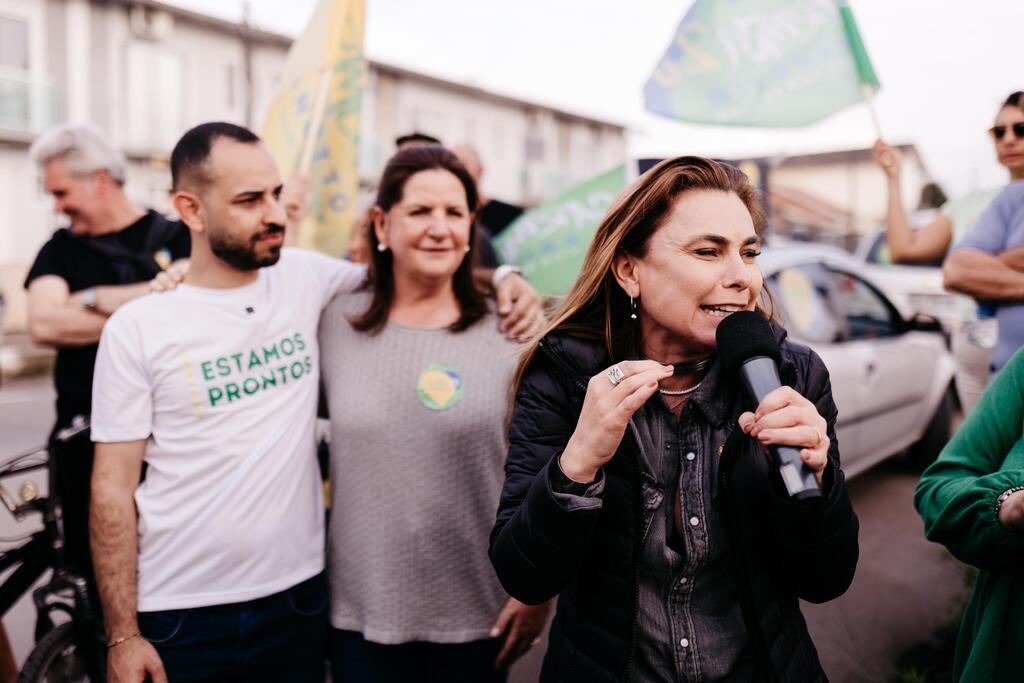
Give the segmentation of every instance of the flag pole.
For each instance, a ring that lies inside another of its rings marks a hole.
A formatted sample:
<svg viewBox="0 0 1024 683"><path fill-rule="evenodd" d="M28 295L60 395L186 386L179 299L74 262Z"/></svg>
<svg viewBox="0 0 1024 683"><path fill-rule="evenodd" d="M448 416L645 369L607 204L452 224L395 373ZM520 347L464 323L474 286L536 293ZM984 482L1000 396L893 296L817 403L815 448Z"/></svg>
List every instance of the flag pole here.
<svg viewBox="0 0 1024 683"><path fill-rule="evenodd" d="M302 154L297 170L301 173L308 175L311 165L316 141L319 135L319 130L322 124L330 82L332 70L329 65L324 65L310 121L310 125L307 132Z"/></svg>
<svg viewBox="0 0 1024 683"><path fill-rule="evenodd" d="M861 83L861 89L865 99L871 118L877 139L883 139L880 121L874 103L874 91L870 84L866 83Z"/></svg>
<svg viewBox="0 0 1024 683"><path fill-rule="evenodd" d="M309 177L316 144L323 120L329 88L331 80L332 70L328 65L324 64L315 100L309 127L307 131L299 164L296 171L304 176ZM309 249L313 243L312 231L316 228L308 216L301 222L297 239L298 246Z"/></svg>

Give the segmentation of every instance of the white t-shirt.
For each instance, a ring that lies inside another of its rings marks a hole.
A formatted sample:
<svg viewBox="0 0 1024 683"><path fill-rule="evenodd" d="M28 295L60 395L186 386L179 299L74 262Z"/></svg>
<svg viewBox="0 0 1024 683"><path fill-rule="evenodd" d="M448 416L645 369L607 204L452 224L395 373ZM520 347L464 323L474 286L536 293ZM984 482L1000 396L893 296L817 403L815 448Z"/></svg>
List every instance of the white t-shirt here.
<svg viewBox="0 0 1024 683"><path fill-rule="evenodd" d="M321 572L324 566L324 513L314 434L319 376L317 329L321 311L338 291L353 291L365 278L365 268L310 252L286 248L277 264L260 270L256 282L236 289L209 289L181 285L174 292L144 296L121 307L104 326L95 368L91 438L98 443L147 439L145 457L149 469L134 495L138 513L138 611L156 611L241 602L274 594Z"/></svg>

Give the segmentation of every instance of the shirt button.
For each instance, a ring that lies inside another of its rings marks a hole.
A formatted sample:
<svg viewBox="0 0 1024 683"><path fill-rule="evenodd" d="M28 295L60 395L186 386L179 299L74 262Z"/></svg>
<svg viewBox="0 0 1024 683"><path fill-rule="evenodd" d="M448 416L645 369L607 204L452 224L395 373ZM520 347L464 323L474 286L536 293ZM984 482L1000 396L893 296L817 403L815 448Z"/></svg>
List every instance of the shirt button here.
<svg viewBox="0 0 1024 683"><path fill-rule="evenodd" d="M683 585L687 584L688 580L688 578L686 577L684 577L680 579L680 584Z"/></svg>
<svg viewBox="0 0 1024 683"><path fill-rule="evenodd" d="M688 452L685 457L689 461L693 461L695 458L695 453L693 452Z"/></svg>
<svg viewBox="0 0 1024 683"><path fill-rule="evenodd" d="M665 445L665 449L667 450L671 450L672 446L672 444L670 443L666 443Z"/></svg>
<svg viewBox="0 0 1024 683"><path fill-rule="evenodd" d="M689 519L689 521L690 525L696 527L699 523L699 519L695 516Z"/></svg>
<svg viewBox="0 0 1024 683"><path fill-rule="evenodd" d="M682 648L686 648L690 645L688 639L684 638L680 640L680 645Z"/></svg>

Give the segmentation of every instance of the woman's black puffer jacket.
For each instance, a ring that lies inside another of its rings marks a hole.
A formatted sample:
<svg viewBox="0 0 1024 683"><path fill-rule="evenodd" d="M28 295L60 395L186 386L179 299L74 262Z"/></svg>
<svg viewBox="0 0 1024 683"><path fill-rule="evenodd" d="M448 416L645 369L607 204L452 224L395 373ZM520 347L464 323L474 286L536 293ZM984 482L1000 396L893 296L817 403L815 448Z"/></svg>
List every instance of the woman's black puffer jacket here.
<svg viewBox="0 0 1024 683"><path fill-rule="evenodd" d="M552 495L551 471L575 428L589 379L612 364L601 345L566 336L550 335L543 340L519 387L510 426L506 477L491 542L490 556L500 581L511 596L533 605L559 596L541 681L587 682L623 680L634 649L643 514L638 450L629 429L611 461L603 469L606 480L601 509L565 510ZM858 556L858 521L852 509L841 469L835 431L836 413L828 373L820 358L811 349L785 340L785 331L775 328L782 349L781 380L812 401L827 422L831 446L824 481L825 498L794 503L784 493L776 472L770 467L759 444L735 427L721 450L719 476L721 513L734 555L745 623L760 664L759 680L801 683L826 680L798 606L798 598L817 603L840 596L852 581ZM750 405L738 390L730 424Z"/></svg>

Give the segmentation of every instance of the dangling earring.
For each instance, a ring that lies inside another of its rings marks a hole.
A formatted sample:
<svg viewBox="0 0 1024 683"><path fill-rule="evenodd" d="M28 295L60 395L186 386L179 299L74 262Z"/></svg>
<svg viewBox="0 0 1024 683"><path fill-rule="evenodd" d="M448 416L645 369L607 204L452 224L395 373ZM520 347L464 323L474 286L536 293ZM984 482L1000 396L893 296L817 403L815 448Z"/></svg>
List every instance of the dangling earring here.
<svg viewBox="0 0 1024 683"><path fill-rule="evenodd" d="M378 252L386 252L388 248L384 243L378 243L377 247L376 247Z"/></svg>
<svg viewBox="0 0 1024 683"><path fill-rule="evenodd" d="M631 313L630 318L633 320L637 320L637 309L635 301L631 295L630 299Z"/></svg>

